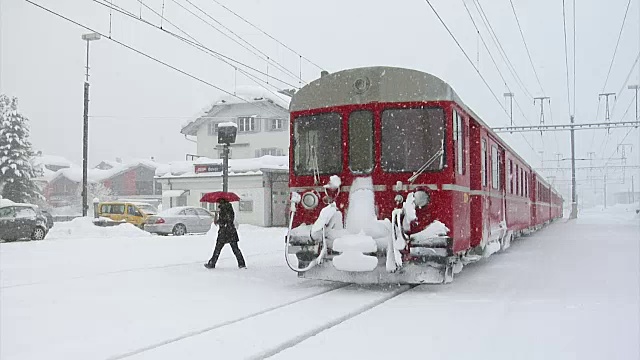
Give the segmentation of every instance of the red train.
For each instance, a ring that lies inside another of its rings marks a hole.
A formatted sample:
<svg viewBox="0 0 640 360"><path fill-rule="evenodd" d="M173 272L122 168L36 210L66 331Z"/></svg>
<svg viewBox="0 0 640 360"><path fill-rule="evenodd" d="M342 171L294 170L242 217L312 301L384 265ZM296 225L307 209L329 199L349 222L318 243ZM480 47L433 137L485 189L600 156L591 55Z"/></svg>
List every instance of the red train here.
<svg viewBox="0 0 640 360"><path fill-rule="evenodd" d="M290 166L291 216L286 241L288 266L302 277L359 283L448 283L465 265L508 247L513 238L533 231L562 216L563 198L464 103L447 83L430 74L408 69L385 67L368 67L347 70L323 75L297 92L290 103L291 123Z"/></svg>

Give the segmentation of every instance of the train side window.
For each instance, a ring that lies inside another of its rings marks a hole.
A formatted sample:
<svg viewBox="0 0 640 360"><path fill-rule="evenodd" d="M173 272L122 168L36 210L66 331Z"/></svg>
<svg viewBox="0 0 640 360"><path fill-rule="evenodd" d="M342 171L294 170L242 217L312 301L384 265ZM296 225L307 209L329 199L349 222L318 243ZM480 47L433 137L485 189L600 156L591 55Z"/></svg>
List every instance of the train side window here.
<svg viewBox="0 0 640 360"><path fill-rule="evenodd" d="M519 165L516 165L515 172L515 188L514 193L517 195L519 195L520 183L521 179L520 178L520 170Z"/></svg>
<svg viewBox="0 0 640 360"><path fill-rule="evenodd" d="M492 146L491 149L491 158L492 180L492 188L495 189L499 189L499 161L498 150L496 146Z"/></svg>
<svg viewBox="0 0 640 360"><path fill-rule="evenodd" d="M454 132L453 136L455 151L456 167L458 174L464 174L465 167L464 160L464 119L460 116L456 110L453 110L453 124Z"/></svg>
<svg viewBox="0 0 640 360"><path fill-rule="evenodd" d="M510 159L508 163L508 167L507 171L508 175L507 184L508 189L507 190L508 193L513 194L513 163L511 159Z"/></svg>
<svg viewBox="0 0 640 360"><path fill-rule="evenodd" d="M353 173L364 174L370 173L373 169L373 117L372 111L354 111L349 116L349 168Z"/></svg>
<svg viewBox="0 0 640 360"><path fill-rule="evenodd" d="M487 160L487 147L486 140L482 138L481 147L481 171L482 187L487 186L487 170L486 166Z"/></svg>
<svg viewBox="0 0 640 360"><path fill-rule="evenodd" d="M524 175L524 170L522 167L520 170L521 181L520 184L520 195L523 196L524 194L524 184L525 180Z"/></svg>

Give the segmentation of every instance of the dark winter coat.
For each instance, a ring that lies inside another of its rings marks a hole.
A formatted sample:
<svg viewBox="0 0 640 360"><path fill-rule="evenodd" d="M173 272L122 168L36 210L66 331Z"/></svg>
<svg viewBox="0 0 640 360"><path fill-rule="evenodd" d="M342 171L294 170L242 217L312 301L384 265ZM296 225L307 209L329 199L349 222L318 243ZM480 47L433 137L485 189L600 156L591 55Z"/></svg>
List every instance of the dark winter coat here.
<svg viewBox="0 0 640 360"><path fill-rule="evenodd" d="M221 202L220 204L218 217L217 224L219 227L217 241L225 243L239 242L239 238L234 223L235 217L233 209L231 204L227 202Z"/></svg>

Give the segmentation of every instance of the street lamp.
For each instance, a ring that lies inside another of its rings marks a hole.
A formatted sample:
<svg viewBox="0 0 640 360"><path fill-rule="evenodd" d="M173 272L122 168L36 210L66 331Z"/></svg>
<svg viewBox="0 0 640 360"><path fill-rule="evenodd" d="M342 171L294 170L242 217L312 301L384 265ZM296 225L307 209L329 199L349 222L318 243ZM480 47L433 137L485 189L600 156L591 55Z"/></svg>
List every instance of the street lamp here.
<svg viewBox="0 0 640 360"><path fill-rule="evenodd" d="M86 72L84 86L84 102L83 147L83 173L82 196L82 212L83 216L87 216L88 210L88 206L87 199L88 195L87 186L88 158L88 116L89 94L89 45L90 41L99 40L101 35L97 33L90 33L88 34L83 34L82 39L86 41L86 46L87 48L86 53L87 57L86 62Z"/></svg>

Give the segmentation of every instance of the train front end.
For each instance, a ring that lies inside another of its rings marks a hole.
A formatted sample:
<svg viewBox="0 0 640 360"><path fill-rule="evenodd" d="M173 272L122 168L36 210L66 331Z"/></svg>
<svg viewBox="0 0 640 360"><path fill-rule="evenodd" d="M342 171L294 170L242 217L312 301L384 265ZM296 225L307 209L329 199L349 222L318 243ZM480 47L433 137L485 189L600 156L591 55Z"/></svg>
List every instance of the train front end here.
<svg viewBox="0 0 640 360"><path fill-rule="evenodd" d="M452 192L444 190L455 182L452 157L447 155L454 151L451 139L451 112L456 96L448 85L432 75L412 70L384 67L372 67L344 71L326 75L302 88L291 100L290 188L291 192L290 219L286 240L286 260L290 268L302 277L356 283L445 283L451 281L454 273L461 270L460 251L466 249L464 244L454 241L455 224Z"/></svg>

